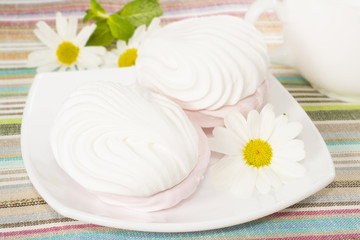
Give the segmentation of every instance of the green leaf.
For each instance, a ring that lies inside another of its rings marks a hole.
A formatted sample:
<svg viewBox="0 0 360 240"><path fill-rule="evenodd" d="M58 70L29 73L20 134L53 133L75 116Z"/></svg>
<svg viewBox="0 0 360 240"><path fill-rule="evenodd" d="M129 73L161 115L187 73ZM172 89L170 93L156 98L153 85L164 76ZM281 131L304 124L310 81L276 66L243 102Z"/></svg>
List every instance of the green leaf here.
<svg viewBox="0 0 360 240"><path fill-rule="evenodd" d="M109 27L113 37L117 38L115 39L120 39L126 41L133 35L135 28L130 21L129 21L125 18L120 16L117 14L111 14L107 20L107 23Z"/></svg>
<svg viewBox="0 0 360 240"><path fill-rule="evenodd" d="M92 10L105 14L106 14L106 12L104 8L95 0L91 0L90 7Z"/></svg>
<svg viewBox="0 0 360 240"><path fill-rule="evenodd" d="M156 17L161 16L163 13L158 0L134 0L126 4L121 11L108 16L104 8L95 0L91 0L90 7L86 12L83 22L90 20L96 21L97 27L89 39L86 45L99 45L106 46L111 44L113 40L118 39L128 41L137 27L144 24L149 25L153 18Z"/></svg>
<svg viewBox="0 0 360 240"><path fill-rule="evenodd" d="M111 32L106 20L101 20L103 21L98 21L96 25L97 25L96 29L90 37L86 45L91 46L106 46L110 45L113 41L115 39L111 33Z"/></svg>
<svg viewBox="0 0 360 240"><path fill-rule="evenodd" d="M153 18L161 16L163 13L162 9L158 1L159 0L135 0L126 4L122 9L122 10L117 13L118 14L122 17L126 18L128 20L136 27L137 27L144 24L149 25Z"/></svg>
<svg viewBox="0 0 360 240"><path fill-rule="evenodd" d="M91 0L90 7L90 9L86 10L86 14L84 17L83 21L84 23L89 20L101 21L102 20L107 18L108 17L104 8L95 0Z"/></svg>
<svg viewBox="0 0 360 240"><path fill-rule="evenodd" d="M97 20L97 17L94 12L90 9L88 9L87 11L86 9L86 14L83 19L83 23L87 22L89 20Z"/></svg>

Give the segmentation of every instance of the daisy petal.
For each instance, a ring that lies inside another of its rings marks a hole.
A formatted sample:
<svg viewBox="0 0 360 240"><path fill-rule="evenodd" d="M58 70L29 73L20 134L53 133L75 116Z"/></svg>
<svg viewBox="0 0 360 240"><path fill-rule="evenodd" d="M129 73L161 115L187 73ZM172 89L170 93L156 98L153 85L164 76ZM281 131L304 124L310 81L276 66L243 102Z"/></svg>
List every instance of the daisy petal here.
<svg viewBox="0 0 360 240"><path fill-rule="evenodd" d="M227 129L231 130L239 137L243 144L244 144L249 141L248 132L246 126L246 121L242 114L238 112L231 112L229 115L224 118L224 123Z"/></svg>
<svg viewBox="0 0 360 240"><path fill-rule="evenodd" d="M104 57L104 61L103 62L104 66L109 67L113 66L117 66L118 62L118 56L116 55L112 52L107 52Z"/></svg>
<svg viewBox="0 0 360 240"><path fill-rule="evenodd" d="M86 49L87 52L90 52L97 55L105 55L106 53L106 49L104 47L98 46L87 46L89 47L84 47L82 50Z"/></svg>
<svg viewBox="0 0 360 240"><path fill-rule="evenodd" d="M280 115L275 119L274 128L272 134L269 139L269 141L274 140L272 141L276 141L277 139L282 137L279 133L284 126L287 125L288 121L286 116L282 115ZM280 136L277 136L278 135Z"/></svg>
<svg viewBox="0 0 360 240"><path fill-rule="evenodd" d="M56 62L56 58L53 50L46 49L48 50L42 50L31 52L28 56L28 61L27 63L28 67L36 67L52 63Z"/></svg>
<svg viewBox="0 0 360 240"><path fill-rule="evenodd" d="M60 40L61 42L60 38L54 40L53 38L50 38L41 31L39 29L35 29L34 32L34 33L39 40L43 43L49 48L53 49L57 49L58 45L59 42L56 40Z"/></svg>
<svg viewBox="0 0 360 240"><path fill-rule="evenodd" d="M299 135L302 130L302 128L303 128L301 123L297 122L292 122L287 124L287 130L290 132L288 132L290 139L294 139L295 138Z"/></svg>
<svg viewBox="0 0 360 240"><path fill-rule="evenodd" d="M298 136L302 129L302 125L298 122L293 122L285 124L279 125L274 129L274 130L272 134L269 139L269 143L275 145L283 145L295 138L297 136Z"/></svg>
<svg viewBox="0 0 360 240"><path fill-rule="evenodd" d="M160 23L161 22L160 18L153 18L147 29L147 34L151 34L155 31L161 28Z"/></svg>
<svg viewBox="0 0 360 240"><path fill-rule="evenodd" d="M274 128L275 118L274 110L273 109L273 105L269 104L267 104L262 110L260 114L260 138L266 141L270 138L271 135Z"/></svg>
<svg viewBox="0 0 360 240"><path fill-rule="evenodd" d="M46 72L50 72L58 69L59 67L60 69L61 64L59 63L52 63L44 65L38 67L37 70L38 73Z"/></svg>
<svg viewBox="0 0 360 240"><path fill-rule="evenodd" d="M256 139L260 137L260 130L259 126L260 122L260 117L259 113L255 110L253 110L249 112L247 118L247 126L249 133L249 138L252 139Z"/></svg>
<svg viewBox="0 0 360 240"><path fill-rule="evenodd" d="M257 171L257 173L256 184L255 184L257 189L261 194L265 194L269 193L271 189L271 185L269 179L266 174L266 173L263 168L259 168Z"/></svg>
<svg viewBox="0 0 360 240"><path fill-rule="evenodd" d="M231 187L230 191L238 196L242 198L246 198L250 197L253 193L254 192L257 174L257 170L244 164L241 168L241 170L236 176Z"/></svg>
<svg viewBox="0 0 360 240"><path fill-rule="evenodd" d="M212 181L216 187L221 188L225 188L229 189L231 185L234 180L236 175L238 175L241 169L241 163L237 158L233 158L229 157L230 158L223 158L217 162L209 168L209 176L211 177Z"/></svg>
<svg viewBox="0 0 360 240"><path fill-rule="evenodd" d="M271 104L269 103L265 105L262 109L260 113L260 115L264 116L264 114L268 114L266 113L270 112L274 113L274 106Z"/></svg>
<svg viewBox="0 0 360 240"><path fill-rule="evenodd" d="M303 160L306 156L306 154L304 150L301 150L297 151L281 151L278 153L274 154L273 158L276 159L283 161L297 162Z"/></svg>
<svg viewBox="0 0 360 240"><path fill-rule="evenodd" d="M84 27L82 29L75 39L74 41L75 45L79 46L80 48L84 47L89 38L94 31L97 25L93 24L92 25Z"/></svg>
<svg viewBox="0 0 360 240"><path fill-rule="evenodd" d="M66 35L67 39L72 40L74 40L76 37L77 27L78 23L78 19L75 17L69 17L68 21L68 25L66 31Z"/></svg>
<svg viewBox="0 0 360 240"><path fill-rule="evenodd" d="M270 167L264 167L263 170L263 174L266 175L267 178L270 183L271 186L276 190L278 190L282 185L282 184L279 178L273 171Z"/></svg>
<svg viewBox="0 0 360 240"><path fill-rule="evenodd" d="M79 55L78 60L77 62L79 63L86 68L97 68L103 62L102 58L101 58L95 54L94 55L91 51L87 51L87 48L83 48L85 49L82 49Z"/></svg>
<svg viewBox="0 0 360 240"><path fill-rule="evenodd" d="M34 30L34 34L36 35L38 39L48 47L53 49L57 49L58 44L62 41L61 40L57 34L45 23L41 24L41 21L38 25L39 28Z"/></svg>
<svg viewBox="0 0 360 240"><path fill-rule="evenodd" d="M294 162L276 160L274 159L270 167L280 178L283 182L285 182L292 179L302 177L305 173L306 171L304 167L298 163Z"/></svg>
<svg viewBox="0 0 360 240"><path fill-rule="evenodd" d="M142 41L145 35L146 29L146 25L140 25L135 31L133 35L129 40L128 44L130 48L136 48L138 47L138 43Z"/></svg>
<svg viewBox="0 0 360 240"><path fill-rule="evenodd" d="M126 49L127 45L125 41L122 40L118 40L116 44L117 45L117 49L119 52L119 54L123 53Z"/></svg>
<svg viewBox="0 0 360 240"><path fill-rule="evenodd" d="M68 41L71 40L67 38L67 31L68 23L66 17L63 17L61 13L59 12L57 12L56 17L56 26L57 32L60 37L63 41Z"/></svg>
<svg viewBox="0 0 360 240"><path fill-rule="evenodd" d="M281 148L278 149L274 148L274 158L285 159L289 161L299 161L304 159L306 155L305 152L304 147L304 143L302 140L296 139L294 139L290 141L285 145Z"/></svg>
<svg viewBox="0 0 360 240"><path fill-rule="evenodd" d="M283 115L278 116L275 120L275 128L279 127L280 126L284 125L288 123L288 119L287 116Z"/></svg>
<svg viewBox="0 0 360 240"><path fill-rule="evenodd" d="M213 138L209 138L209 146L212 151L223 153L229 155L236 155L240 154L242 150L242 146L239 142L239 138L232 132L225 128L221 127L218 127L214 128L213 133L214 137Z"/></svg>

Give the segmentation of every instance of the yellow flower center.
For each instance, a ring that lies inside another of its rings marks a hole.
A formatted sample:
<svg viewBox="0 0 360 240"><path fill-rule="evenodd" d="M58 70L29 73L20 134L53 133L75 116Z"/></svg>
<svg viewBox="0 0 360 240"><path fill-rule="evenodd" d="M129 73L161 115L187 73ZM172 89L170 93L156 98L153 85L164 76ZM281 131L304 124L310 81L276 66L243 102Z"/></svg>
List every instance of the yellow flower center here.
<svg viewBox="0 0 360 240"><path fill-rule="evenodd" d="M120 55L119 59L118 60L118 67L129 67L135 65L135 64L137 57L137 49L133 48L129 48L131 49L128 49Z"/></svg>
<svg viewBox="0 0 360 240"><path fill-rule="evenodd" d="M243 150L244 159L249 166L252 166L257 168L266 166L270 165L272 158L272 149L268 142L260 139L254 139L249 141L246 145Z"/></svg>
<svg viewBox="0 0 360 240"><path fill-rule="evenodd" d="M78 47L72 43L67 41L63 41L58 47L56 53L58 59L62 64L69 65L73 64L77 59L80 51L79 47Z"/></svg>

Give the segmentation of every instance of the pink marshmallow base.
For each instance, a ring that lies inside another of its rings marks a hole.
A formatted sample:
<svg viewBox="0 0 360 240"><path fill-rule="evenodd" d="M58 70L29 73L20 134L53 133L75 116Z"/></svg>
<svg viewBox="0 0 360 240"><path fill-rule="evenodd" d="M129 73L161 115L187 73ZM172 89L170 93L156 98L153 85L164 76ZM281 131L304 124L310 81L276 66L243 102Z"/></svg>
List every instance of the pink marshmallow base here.
<svg viewBox="0 0 360 240"><path fill-rule="evenodd" d="M171 188L148 197L130 197L100 192L95 192L95 195L102 201L108 204L120 206L125 208L134 209L145 212L150 212L157 211L165 209L170 208L176 205L181 201L187 198L193 194L197 188L200 182L204 177L205 172L209 163L210 155L210 151L205 133L203 131L199 126L195 126L196 129L199 136L199 159L193 170L190 173L183 181Z"/></svg>
<svg viewBox="0 0 360 240"><path fill-rule="evenodd" d="M245 98L240 100L237 104L224 106L218 109L214 110L201 110L197 111L189 110L184 110L187 115L192 122L204 128L210 128L218 126L224 126L224 120L223 122L224 117L232 111L238 111L246 116L248 112L254 109L259 110L267 97L268 89L268 82L267 77L262 84L258 88L255 93Z"/></svg>

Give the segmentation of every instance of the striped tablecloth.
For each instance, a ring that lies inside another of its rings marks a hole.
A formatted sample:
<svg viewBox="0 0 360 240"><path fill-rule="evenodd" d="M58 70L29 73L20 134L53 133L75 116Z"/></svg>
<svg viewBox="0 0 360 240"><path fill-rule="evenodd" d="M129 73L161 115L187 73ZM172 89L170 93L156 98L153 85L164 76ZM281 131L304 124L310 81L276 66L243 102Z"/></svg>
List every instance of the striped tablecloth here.
<svg viewBox="0 0 360 240"><path fill-rule="evenodd" d="M360 105L352 105L326 97L315 90L293 69L283 66L273 65L270 70L303 107L320 131L331 153L336 169L336 180L325 188L312 196L284 210L258 220L239 225L221 229L190 233L149 233L103 227L63 217L49 207L33 187L28 177L23 164L20 146L20 134L21 118L27 95L36 71L25 67L28 52L45 47L35 37L32 32L37 21L44 20L54 27L55 11L60 11L65 15L74 15L82 18L89 5L90 0L63 1L59 0L0 0L0 238L11 239L35 238L68 239L237 239L277 239L281 238L302 239L360 239ZM191 16L224 13L242 17L253 0L161 0L164 13L163 22L167 23ZM281 42L281 26L273 12L269 11L262 15L257 26L264 34L270 48ZM108 12L115 12L123 5L125 1L100 1Z"/></svg>

